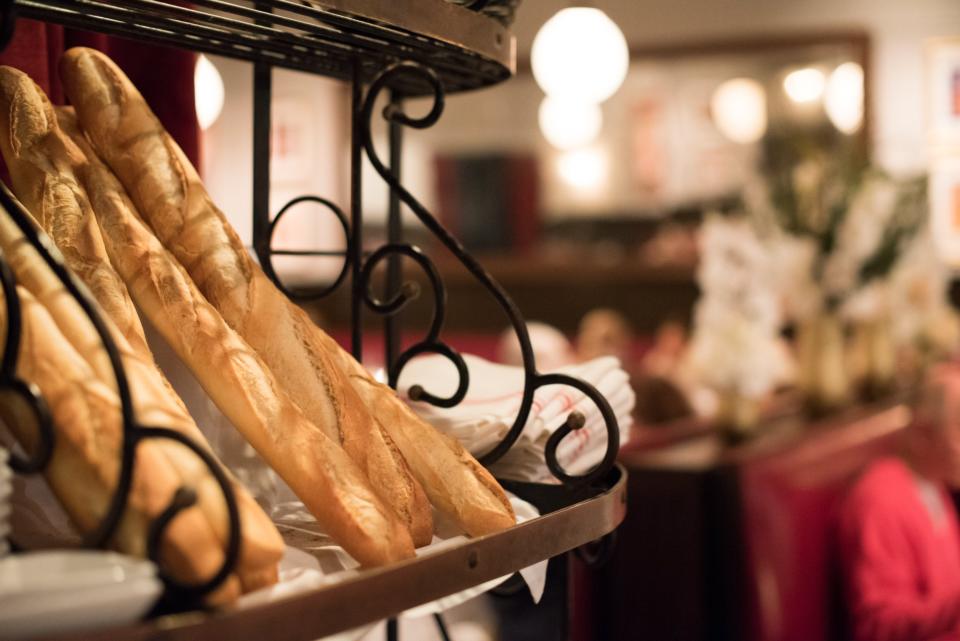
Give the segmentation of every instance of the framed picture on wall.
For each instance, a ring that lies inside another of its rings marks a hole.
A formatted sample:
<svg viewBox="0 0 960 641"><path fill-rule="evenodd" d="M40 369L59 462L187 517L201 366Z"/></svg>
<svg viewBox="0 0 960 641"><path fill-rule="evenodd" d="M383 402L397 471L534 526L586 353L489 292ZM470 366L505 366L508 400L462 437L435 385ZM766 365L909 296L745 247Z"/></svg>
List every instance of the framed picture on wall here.
<svg viewBox="0 0 960 641"><path fill-rule="evenodd" d="M934 150L948 150L960 153L960 38L934 39L928 44L927 57L927 93L930 143Z"/></svg>
<svg viewBox="0 0 960 641"><path fill-rule="evenodd" d="M933 163L930 174L930 191L931 221L934 237L943 259L954 268L960 268L960 156L949 158L942 158Z"/></svg>

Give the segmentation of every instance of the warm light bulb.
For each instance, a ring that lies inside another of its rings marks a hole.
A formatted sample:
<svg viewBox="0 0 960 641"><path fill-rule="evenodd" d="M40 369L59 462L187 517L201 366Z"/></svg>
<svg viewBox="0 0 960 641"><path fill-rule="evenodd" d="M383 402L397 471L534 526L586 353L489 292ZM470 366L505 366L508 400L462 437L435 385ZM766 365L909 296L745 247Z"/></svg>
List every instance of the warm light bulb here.
<svg viewBox="0 0 960 641"><path fill-rule="evenodd" d="M858 64L853 62L847 62L839 66L830 74L825 95L825 110L830 120L838 130L846 134L851 134L857 131L862 124L864 112L864 75L862 67Z"/></svg>
<svg viewBox="0 0 960 641"><path fill-rule="evenodd" d="M824 92L826 81L823 71L815 68L809 67L792 71L784 78L783 87L788 97L795 103L811 103L821 98Z"/></svg>
<svg viewBox="0 0 960 641"><path fill-rule="evenodd" d="M552 98L548 96L542 100L539 110L539 125L542 133L549 143L558 149L566 150L584 146L594 141L600 132L602 125L602 112L599 105Z"/></svg>
<svg viewBox="0 0 960 641"><path fill-rule="evenodd" d="M531 52L531 67L537 83L549 97L561 99L574 99L582 102L599 104L615 93L623 83L629 66L629 50L623 33L607 15L598 9L586 7L571 7L559 11L542 26L534 40Z"/></svg>
<svg viewBox="0 0 960 641"><path fill-rule="evenodd" d="M223 81L218 71L211 61L204 55L200 55L197 60L194 77L195 91L195 105L197 116L201 129L206 130L217 120L223 108L225 93Z"/></svg>
<svg viewBox="0 0 960 641"><path fill-rule="evenodd" d="M580 149L563 153L557 160L557 169L560 176L565 183L577 190L587 191L594 190L601 186L606 178L607 170L606 157L598 149Z"/></svg>
<svg viewBox="0 0 960 641"><path fill-rule="evenodd" d="M711 112L714 122L721 133L731 141L742 144L754 143L760 139L766 131L768 122L767 117L766 94L762 85L755 80L747 78L735 78L726 81L717 88L711 98Z"/></svg>

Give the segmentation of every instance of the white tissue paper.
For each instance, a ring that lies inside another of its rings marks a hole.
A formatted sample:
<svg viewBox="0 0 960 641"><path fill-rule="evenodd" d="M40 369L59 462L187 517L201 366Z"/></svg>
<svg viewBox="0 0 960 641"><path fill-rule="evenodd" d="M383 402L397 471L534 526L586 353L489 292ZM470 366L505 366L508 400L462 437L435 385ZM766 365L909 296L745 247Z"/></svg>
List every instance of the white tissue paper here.
<svg viewBox="0 0 960 641"><path fill-rule="evenodd" d="M569 474L584 474L603 459L607 442L605 425L597 406L579 390L567 386L553 385L539 388L535 393L531 412L519 439L507 454L490 468L496 477L533 482L551 482L555 480L546 466L544 453L548 437L563 425L571 411L581 412L586 420L585 425L562 440L557 449L558 461ZM497 364L472 355L463 355L469 371L470 383L465 399L454 408L439 408L423 402L414 402L410 405L420 416L441 431L458 439L473 455L482 455L502 440L512 425L520 408L524 379L522 368ZM606 398L618 420L620 441L625 443L629 436L635 399L628 375L615 357L602 357L584 363L558 368L556 372L572 376L592 385ZM451 396L456 390L459 380L453 365L445 357L432 355L414 359L401 372L398 389L406 397L411 385L418 384L435 396Z"/></svg>

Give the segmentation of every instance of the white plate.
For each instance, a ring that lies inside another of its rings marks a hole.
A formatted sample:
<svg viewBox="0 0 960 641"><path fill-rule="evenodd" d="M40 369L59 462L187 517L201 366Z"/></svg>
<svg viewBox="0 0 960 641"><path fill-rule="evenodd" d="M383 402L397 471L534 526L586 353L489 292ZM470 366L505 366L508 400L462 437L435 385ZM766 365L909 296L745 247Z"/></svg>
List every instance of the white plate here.
<svg viewBox="0 0 960 641"><path fill-rule="evenodd" d="M162 593L163 587L161 581L155 577L88 590L58 592L38 598L17 598L0 600L0 639L19 639L36 636L46 636L69 632L77 632L121 625L137 621L147 614ZM15 557L6 557L1 563Z"/></svg>
<svg viewBox="0 0 960 641"><path fill-rule="evenodd" d="M147 613L162 593L162 583L156 576L155 566L150 562L108 552L92 551L26 553L0 559L0 639L56 634L68 631L79 631L133 622Z"/></svg>
<svg viewBox="0 0 960 641"><path fill-rule="evenodd" d="M152 562L111 552L91 550L73 550L26 553L0 563L0 602L5 602L6 598L28 594L44 594L63 591L74 591L125 583L156 576L156 568Z"/></svg>

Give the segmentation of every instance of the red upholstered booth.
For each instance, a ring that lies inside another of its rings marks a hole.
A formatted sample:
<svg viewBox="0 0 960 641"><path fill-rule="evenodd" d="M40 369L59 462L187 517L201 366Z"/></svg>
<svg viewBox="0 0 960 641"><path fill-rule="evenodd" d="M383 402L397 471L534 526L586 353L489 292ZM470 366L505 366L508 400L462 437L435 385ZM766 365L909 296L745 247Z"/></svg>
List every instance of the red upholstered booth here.
<svg viewBox="0 0 960 641"><path fill-rule="evenodd" d="M834 526L839 500L870 461L894 451L898 433L908 425L910 412L903 403L891 402L861 409L811 425L797 418L783 418L758 438L738 446L726 446L718 436L683 426L674 436L624 448L620 457L629 474L627 519L618 531L618 544L608 565L594 572L575 571L575 640L612 639L771 641L830 641L843 638L840 576L835 561Z"/></svg>
<svg viewBox="0 0 960 641"><path fill-rule="evenodd" d="M749 638L759 641L814 641L843 638L840 576L835 554L834 528L838 504L853 480L871 461L893 451L897 433L909 422L907 407L898 405L876 414L870 413L834 430L821 430L796 446L749 462L740 471L746 567L746 598Z"/></svg>

